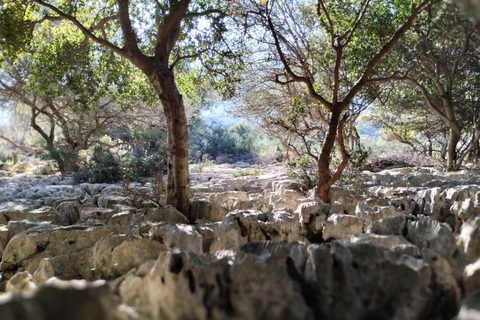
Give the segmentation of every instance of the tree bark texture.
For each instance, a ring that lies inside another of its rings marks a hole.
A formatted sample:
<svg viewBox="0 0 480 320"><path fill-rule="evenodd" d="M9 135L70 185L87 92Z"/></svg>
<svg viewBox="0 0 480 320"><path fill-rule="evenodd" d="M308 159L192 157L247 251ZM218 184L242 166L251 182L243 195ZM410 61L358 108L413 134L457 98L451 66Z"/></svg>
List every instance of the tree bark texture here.
<svg viewBox="0 0 480 320"><path fill-rule="evenodd" d="M167 137L168 160L167 167L168 171L167 194L167 204L174 206L181 212L186 215L190 222L196 218L190 216L189 203L189 188L190 184L189 177L188 144L188 126L183 99L175 83L173 71L168 70L156 72L151 80L162 103L167 123L168 139Z"/></svg>

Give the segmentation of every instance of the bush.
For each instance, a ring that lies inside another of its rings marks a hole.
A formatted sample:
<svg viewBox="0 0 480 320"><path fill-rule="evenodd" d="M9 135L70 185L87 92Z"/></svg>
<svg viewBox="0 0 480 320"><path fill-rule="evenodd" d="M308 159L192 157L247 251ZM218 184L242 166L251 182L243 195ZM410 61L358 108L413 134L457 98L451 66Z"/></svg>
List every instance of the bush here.
<svg viewBox="0 0 480 320"><path fill-rule="evenodd" d="M234 158L253 151L254 137L252 130L248 125L240 123L232 126L228 128L218 124L208 124L202 120L196 120L190 125L189 132L189 154L196 157L195 161L200 161L203 155L207 154L214 159L220 156L220 159L226 155L231 155L226 158Z"/></svg>
<svg viewBox="0 0 480 320"><path fill-rule="evenodd" d="M124 176L120 161L109 149L97 144L94 148L92 158L84 162L80 170L79 170L73 174L73 184L86 183L114 183L122 180Z"/></svg>
<svg viewBox="0 0 480 320"><path fill-rule="evenodd" d="M44 160L54 160L59 170L63 173L67 172L76 171L80 168L78 164L80 160L79 155L76 153L67 151L57 148L51 148L48 153L44 153L39 157Z"/></svg>
<svg viewBox="0 0 480 320"><path fill-rule="evenodd" d="M154 177L158 174L164 175L167 174L167 156L165 150L160 150L155 153L149 156L141 157L135 157L129 154L127 158L123 161L123 165L125 168L125 177L131 181L137 181L143 178L150 177Z"/></svg>
<svg viewBox="0 0 480 320"><path fill-rule="evenodd" d="M289 168L288 174L303 184L309 189L313 189L316 185L318 177L317 166L317 162L313 159L307 155L303 155L298 157L291 161L288 161L287 164Z"/></svg>
<svg viewBox="0 0 480 320"><path fill-rule="evenodd" d="M232 177L237 178L237 177L248 176L257 176L260 174L258 170L254 169L245 169L247 170L242 170L232 173Z"/></svg>

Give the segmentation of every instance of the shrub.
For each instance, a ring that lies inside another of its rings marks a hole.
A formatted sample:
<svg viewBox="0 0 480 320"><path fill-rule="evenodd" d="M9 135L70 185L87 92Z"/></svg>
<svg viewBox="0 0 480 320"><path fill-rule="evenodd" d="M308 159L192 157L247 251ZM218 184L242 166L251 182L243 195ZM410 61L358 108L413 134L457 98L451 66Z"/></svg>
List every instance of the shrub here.
<svg viewBox="0 0 480 320"><path fill-rule="evenodd" d="M100 145L95 145L91 159L84 162L82 168L73 174L73 183L76 184L88 182L89 183L113 183L123 180L123 171L121 167L120 160L107 148Z"/></svg>
<svg viewBox="0 0 480 320"><path fill-rule="evenodd" d="M235 177L248 176L257 176L259 175L259 171L255 169L248 169L244 170L241 170L233 173L232 176L232 177L237 178Z"/></svg>
<svg viewBox="0 0 480 320"><path fill-rule="evenodd" d="M79 163L80 159L78 154L74 152L68 151L58 148L51 148L48 153L45 153L40 156L41 159L46 160L54 160L60 172L64 173L73 171L77 171L79 168Z"/></svg>
<svg viewBox="0 0 480 320"><path fill-rule="evenodd" d="M149 156L141 157L135 157L130 154L125 159L122 164L125 168L125 177L131 181L137 181L143 178L150 177L154 177L158 174L165 175L167 172L167 156L165 150L160 150L155 153Z"/></svg>
<svg viewBox="0 0 480 320"><path fill-rule="evenodd" d="M213 167L214 161L210 159L208 154L204 154L202 158L202 162L198 163L196 166L200 172L203 172L205 169Z"/></svg>
<svg viewBox="0 0 480 320"><path fill-rule="evenodd" d="M189 132L189 155L195 155L198 161L205 154L206 154L215 159L219 156L224 155L232 155L233 158L253 151L253 142L255 138L250 127L248 125L240 123L232 126L228 128L218 124L208 124L202 120L196 120L190 125Z"/></svg>
<svg viewBox="0 0 480 320"><path fill-rule="evenodd" d="M297 180L305 185L309 189L315 188L318 177L317 166L317 162L313 159L307 155L303 155L298 157L291 161L286 162L289 169L288 174L293 177Z"/></svg>

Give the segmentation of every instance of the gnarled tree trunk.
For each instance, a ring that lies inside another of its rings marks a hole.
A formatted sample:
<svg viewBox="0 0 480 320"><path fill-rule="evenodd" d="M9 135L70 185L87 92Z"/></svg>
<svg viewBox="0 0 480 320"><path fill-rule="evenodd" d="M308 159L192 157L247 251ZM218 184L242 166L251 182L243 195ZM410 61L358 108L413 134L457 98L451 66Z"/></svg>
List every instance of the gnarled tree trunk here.
<svg viewBox="0 0 480 320"><path fill-rule="evenodd" d="M191 223L196 218L190 216L189 203L189 183L188 138L188 126L183 99L175 83L173 70L166 69L165 71L157 71L153 76L151 80L162 103L167 122L167 130L168 134L167 143L168 162L167 203L173 206L186 215Z"/></svg>
<svg viewBox="0 0 480 320"><path fill-rule="evenodd" d="M328 203L329 201L328 193L332 184L332 175L330 171L331 156L335 143L337 135L337 129L338 129L342 112L340 108L340 110L334 110L331 114L330 119L328 125L328 129L324 139L322 148L317 162L318 170L318 175L317 186L315 189L315 196L321 199L323 202Z"/></svg>
<svg viewBox="0 0 480 320"><path fill-rule="evenodd" d="M447 170L453 170L457 159L457 150L456 152L458 142L460 141L461 133L461 129L457 124L451 121L450 126L449 139L448 143L447 160Z"/></svg>

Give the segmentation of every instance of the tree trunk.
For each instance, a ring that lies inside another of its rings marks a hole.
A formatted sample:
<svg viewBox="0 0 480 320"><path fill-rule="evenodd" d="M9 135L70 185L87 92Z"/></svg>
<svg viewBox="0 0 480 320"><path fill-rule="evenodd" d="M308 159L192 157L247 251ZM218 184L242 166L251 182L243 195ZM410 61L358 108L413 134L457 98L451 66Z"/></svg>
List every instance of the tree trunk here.
<svg viewBox="0 0 480 320"><path fill-rule="evenodd" d="M339 124L342 111L339 107L334 108L331 114L330 120L328 124L328 129L324 139L322 148L317 162L318 168L318 176L317 185L315 189L315 196L322 200L325 203L329 203L329 199L328 195L331 185L330 180L332 177L330 170L331 156L334 146L337 134L337 129Z"/></svg>
<svg viewBox="0 0 480 320"><path fill-rule="evenodd" d="M447 135L444 131L444 143L442 147L442 149L440 155L440 159L443 161L445 161L447 150L448 143L447 139Z"/></svg>
<svg viewBox="0 0 480 320"><path fill-rule="evenodd" d="M447 170L452 170L454 167L457 156L457 152L456 151L458 142L459 142L461 135L461 128L456 122L452 121L449 124L450 128L448 145L447 158Z"/></svg>
<svg viewBox="0 0 480 320"><path fill-rule="evenodd" d="M189 172L188 149L188 132L187 119L185 111L183 99L175 83L173 70L157 71L151 79L156 91L160 98L164 111L167 122L167 131L168 177L166 202L176 208L181 212L193 223L196 217L190 216L189 193Z"/></svg>

